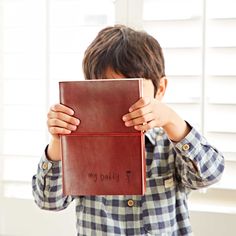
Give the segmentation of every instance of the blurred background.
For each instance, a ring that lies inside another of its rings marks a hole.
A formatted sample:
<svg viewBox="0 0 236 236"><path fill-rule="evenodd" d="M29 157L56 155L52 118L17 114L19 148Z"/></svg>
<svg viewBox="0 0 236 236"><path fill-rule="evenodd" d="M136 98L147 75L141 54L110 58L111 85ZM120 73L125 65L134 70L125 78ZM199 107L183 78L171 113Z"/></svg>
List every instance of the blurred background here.
<svg viewBox="0 0 236 236"><path fill-rule="evenodd" d="M226 160L226 168L222 180L217 184L207 189L191 193L189 201L190 214L195 236L207 236L236 235L236 93L236 0L94 0L0 0L0 236L24 236L55 235L59 236L76 235L75 224L74 205L61 212L46 212L37 208L33 201L31 190L31 179L37 168L37 164L49 139L46 124L46 115L50 106L58 101L58 81L73 80L83 80L83 76L81 64L84 51L99 30L107 26L117 23L125 24L134 28L144 30L153 35L160 43L163 48L166 61L166 72L169 82L165 101L205 135L209 141L224 153Z"/></svg>

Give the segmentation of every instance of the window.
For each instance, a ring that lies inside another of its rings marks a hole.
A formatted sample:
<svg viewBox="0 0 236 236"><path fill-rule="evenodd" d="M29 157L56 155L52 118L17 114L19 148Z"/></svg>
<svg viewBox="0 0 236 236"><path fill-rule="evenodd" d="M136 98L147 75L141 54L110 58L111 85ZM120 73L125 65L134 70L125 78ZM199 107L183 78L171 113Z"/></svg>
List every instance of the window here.
<svg viewBox="0 0 236 236"><path fill-rule="evenodd" d="M49 137L46 125L46 116L49 106L58 101L58 81L65 80L76 80L83 79L82 66L83 52L99 30L107 25L114 24L115 9L113 1L109 0L96 1L92 0L52 0L48 1L28 0L2 0L0 11L0 60L2 67L0 71L0 108L1 112L0 123L0 195L4 197L23 198L23 199L32 198L31 179L37 168L37 164L44 147L47 143Z"/></svg>
<svg viewBox="0 0 236 236"><path fill-rule="evenodd" d="M141 27L156 37L164 49L164 53L166 60L166 72L169 79L169 83L167 91L166 101L186 119L198 128L208 139L215 146L224 153L226 160L226 165L225 172L221 181L207 190L192 193L190 197L190 209L195 210L227 212L236 212L236 204L233 200L236 187L235 181L236 161L236 148L235 144L236 136L236 97L235 93L236 83L236 68L234 64L236 60L236 14L234 10L235 6L235 2L231 0L204 1L190 0L143 0L143 19Z"/></svg>
<svg viewBox="0 0 236 236"><path fill-rule="evenodd" d="M46 67L44 61L46 53L45 48L45 29L42 15L44 6L44 3L37 1L19 1L9 0L7 1L1 1L1 26L0 30L1 38L0 44L1 69L0 75L1 91L0 107L1 111L0 134L0 174L1 196L27 198L31 196L30 183L30 177L33 172L37 157L42 145L46 143L45 139L46 135L45 125L41 118L45 113L45 102L46 94L44 78L45 78Z"/></svg>

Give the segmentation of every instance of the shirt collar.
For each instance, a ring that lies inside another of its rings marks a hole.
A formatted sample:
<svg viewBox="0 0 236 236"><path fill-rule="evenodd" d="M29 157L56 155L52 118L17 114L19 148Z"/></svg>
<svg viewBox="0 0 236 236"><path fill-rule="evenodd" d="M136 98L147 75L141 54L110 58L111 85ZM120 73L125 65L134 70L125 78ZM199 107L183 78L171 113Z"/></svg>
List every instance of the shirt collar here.
<svg viewBox="0 0 236 236"><path fill-rule="evenodd" d="M164 131L162 128L160 128L156 127L156 128L149 129L149 130L145 132L145 136L148 138L152 145L153 144L155 147L157 140L157 136L159 135L163 135Z"/></svg>

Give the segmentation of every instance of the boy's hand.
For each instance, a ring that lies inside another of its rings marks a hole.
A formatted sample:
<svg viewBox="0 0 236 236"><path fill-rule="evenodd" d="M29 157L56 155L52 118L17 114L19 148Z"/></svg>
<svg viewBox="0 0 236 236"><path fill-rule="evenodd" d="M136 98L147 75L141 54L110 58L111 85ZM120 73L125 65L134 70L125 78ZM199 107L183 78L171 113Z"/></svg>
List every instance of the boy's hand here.
<svg viewBox="0 0 236 236"><path fill-rule="evenodd" d="M139 99L136 103L131 106L128 114L124 115L122 119L127 127L134 126L135 129L141 131L146 131L149 129L156 127L162 127L166 131L169 138L174 141L179 141L187 135L190 129L186 122L179 117L178 114L165 104L161 102L156 99L146 97L148 98L143 98Z"/></svg>
<svg viewBox="0 0 236 236"><path fill-rule="evenodd" d="M70 134L72 130L73 131L76 130L78 125L79 125L79 119L73 117L74 113L74 111L68 107L65 106L61 104L54 104L50 109L48 113L48 119L47 121L48 129L51 134L54 138L59 138L59 135L62 134Z"/></svg>
<svg viewBox="0 0 236 236"><path fill-rule="evenodd" d="M62 134L70 134L72 130L73 131L76 130L80 122L77 118L73 117L74 113L75 112L71 109L61 104L54 104L50 109L47 116L48 117L47 122L48 129L50 133L52 136L51 142L49 143L47 155L50 160L61 160L60 145L59 136Z"/></svg>

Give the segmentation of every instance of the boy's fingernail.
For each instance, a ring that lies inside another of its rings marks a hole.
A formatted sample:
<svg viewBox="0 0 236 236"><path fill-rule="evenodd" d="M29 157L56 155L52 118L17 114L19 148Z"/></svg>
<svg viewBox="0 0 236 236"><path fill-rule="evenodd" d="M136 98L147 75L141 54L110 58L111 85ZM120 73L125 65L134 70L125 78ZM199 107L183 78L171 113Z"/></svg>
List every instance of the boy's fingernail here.
<svg viewBox="0 0 236 236"><path fill-rule="evenodd" d="M126 118L128 117L124 116L122 117L123 121L126 121L128 119Z"/></svg>
<svg viewBox="0 0 236 236"><path fill-rule="evenodd" d="M132 112L134 110L131 108L129 108L129 112Z"/></svg>
<svg viewBox="0 0 236 236"><path fill-rule="evenodd" d="M76 130L77 128L77 126L73 126L72 129L72 130Z"/></svg>
<svg viewBox="0 0 236 236"><path fill-rule="evenodd" d="M131 122L127 121L129 122L125 122L126 127L127 126L129 126L133 123Z"/></svg>

